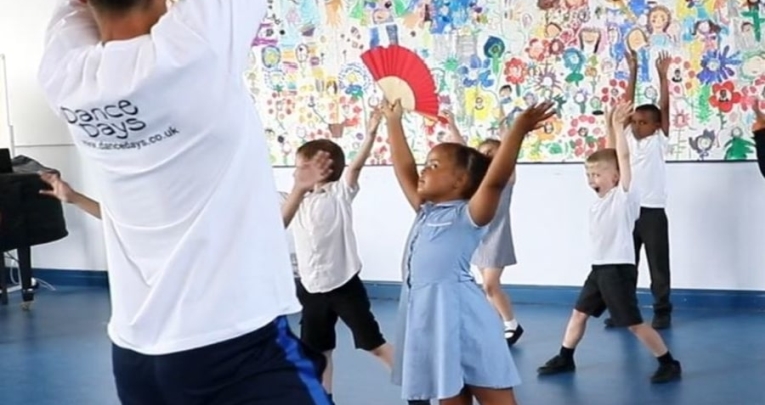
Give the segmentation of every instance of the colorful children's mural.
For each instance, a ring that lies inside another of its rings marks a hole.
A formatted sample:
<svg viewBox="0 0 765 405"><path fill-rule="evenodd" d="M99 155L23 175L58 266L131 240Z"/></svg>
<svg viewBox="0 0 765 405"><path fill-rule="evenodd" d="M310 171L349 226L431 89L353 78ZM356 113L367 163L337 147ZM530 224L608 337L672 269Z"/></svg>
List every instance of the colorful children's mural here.
<svg viewBox="0 0 765 405"><path fill-rule="evenodd" d="M556 162L579 161L604 144L603 110L626 90L628 75L627 54L634 51L638 62L637 104L656 103L659 92L655 61L659 51L670 51L671 145L669 160L687 161L752 159L754 151L749 129L753 121L752 104L765 95L765 0L538 0L269 0L269 14L253 44L253 59L247 78L254 99L266 125L274 166L293 165L295 148L307 140L327 137L337 141L351 156L363 139L363 129L370 112L382 97L358 56L371 47L399 44L417 52L430 66L443 108L451 110L472 145L487 137L496 137L499 120L542 98L556 101L560 115L526 139L520 160L528 162ZM415 156L422 161L428 149L445 135L446 127L412 114L406 124ZM389 160L383 130L370 164L387 164Z"/></svg>

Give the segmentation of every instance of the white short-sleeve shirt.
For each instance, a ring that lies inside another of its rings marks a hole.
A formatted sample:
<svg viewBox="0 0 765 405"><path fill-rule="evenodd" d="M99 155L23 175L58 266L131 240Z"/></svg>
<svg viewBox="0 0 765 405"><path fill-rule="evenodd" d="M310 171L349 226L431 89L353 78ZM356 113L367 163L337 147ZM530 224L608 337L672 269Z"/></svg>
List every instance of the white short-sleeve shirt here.
<svg viewBox="0 0 765 405"><path fill-rule="evenodd" d="M38 77L46 98L54 111L64 120L81 155L98 171L107 262L109 271L112 312L107 331L115 345L147 355L160 355L203 347L251 333L283 315L299 312L286 239L284 233L264 129L243 78L253 40L269 6L266 1L240 0L193 0L177 2L153 27L150 34L131 39L101 43L97 27L89 8L78 0L60 0L48 29Z"/></svg>
<svg viewBox="0 0 765 405"><path fill-rule="evenodd" d="M667 181L665 156L668 149L668 140L661 130L645 138L639 140L635 138L631 130L627 128L626 138L630 152L630 160L632 171L632 185L640 192L640 203L642 207L651 208L665 208L667 197Z"/></svg>
<svg viewBox="0 0 765 405"><path fill-rule="evenodd" d="M352 277L360 272L362 266L358 253L356 240L353 227L352 203L359 190L358 186L351 188L343 178L337 181L328 183L305 197L291 224L291 228L294 238L299 273L302 284L308 292L319 293L331 291L347 283Z"/></svg>
<svg viewBox="0 0 765 405"><path fill-rule="evenodd" d="M639 193L633 188L626 192L623 187L617 185L602 198L598 198L591 207L589 216L592 253L592 263L596 265L611 264L636 264L633 237L633 230L640 211Z"/></svg>

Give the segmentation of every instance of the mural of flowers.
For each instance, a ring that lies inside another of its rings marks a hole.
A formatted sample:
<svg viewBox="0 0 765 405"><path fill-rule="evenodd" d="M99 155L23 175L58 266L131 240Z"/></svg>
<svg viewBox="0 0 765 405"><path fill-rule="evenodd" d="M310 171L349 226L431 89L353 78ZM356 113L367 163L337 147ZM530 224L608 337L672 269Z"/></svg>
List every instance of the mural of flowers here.
<svg viewBox="0 0 765 405"><path fill-rule="evenodd" d="M702 84L709 84L718 83L728 79L733 76L735 72L734 67L742 63L738 52L731 54L730 47L726 46L721 50L714 50L706 52L703 56L701 62L702 71L698 73L698 78Z"/></svg>
<svg viewBox="0 0 765 405"><path fill-rule="evenodd" d="M482 90L478 88L474 87L465 90L465 99L466 113L474 118L475 121L489 123L493 120L495 110L497 107L497 101L493 94Z"/></svg>
<svg viewBox="0 0 765 405"><path fill-rule="evenodd" d="M716 108L721 112L726 113L730 113L735 105L741 103L742 96L740 92L736 91L733 82L729 81L724 81L726 82L712 85L712 94L708 101L712 107Z"/></svg>
<svg viewBox="0 0 765 405"><path fill-rule="evenodd" d="M458 74L463 77L462 84L467 88L475 87L479 85L485 88L490 88L494 83L491 72L491 59L482 59L476 55L474 55L469 58L469 63L460 67L458 70Z"/></svg>
<svg viewBox="0 0 765 405"><path fill-rule="evenodd" d="M513 58L505 63L504 73L506 82L515 85L516 89L519 89L519 85L525 82L527 76L527 72L526 65L521 59ZM518 90L518 95L520 95L520 91Z"/></svg>
<svg viewBox="0 0 765 405"><path fill-rule="evenodd" d="M359 63L352 63L344 66L338 75L340 86L345 94L350 96L355 99L360 99L369 88L371 85L371 79L365 67Z"/></svg>
<svg viewBox="0 0 765 405"><path fill-rule="evenodd" d="M548 11L539 10L534 2L515 2L499 9L495 3L470 1L458 12L442 5L442 1L408 10L404 0L393 0L395 12L389 11L384 22L370 10L364 11L362 0L353 0L360 6L336 20L334 27L322 21L296 22L302 6L294 2L272 2L270 13L283 20L266 19L252 51L245 79L268 131L272 158L276 164L294 164L294 150L307 140L332 136L351 157L360 142L368 111L379 103L383 96L358 56L369 46L363 36L374 27L383 47L392 42L407 47L424 60L435 82L441 109L452 109L457 115L457 122L472 146L497 133L498 123L503 116L512 117L539 100L552 100L559 114L527 137L522 147L521 160L539 162L579 161L605 144L602 111L624 96L627 85L626 49L638 51L640 67L636 91L637 103L658 102L660 90L654 65L658 48L672 54L668 77L670 97L670 159L696 161L753 159L753 149L749 130L753 120L752 107L758 98L765 98L765 52L762 47L744 47L735 35L747 17L716 12L715 5L725 8L725 0L703 2L694 0L679 6L667 1L631 0L625 9L586 0L562 0ZM443 141L444 127L414 114L407 114L404 122L414 156L421 163L429 148ZM646 15L661 5L668 9L667 27L654 34L668 37L662 44L645 35ZM370 157L370 164L390 164L389 149L382 138ZM324 17L330 6L321 2L309 2ZM343 126L343 132L331 134L327 129L330 123ZM366 1L374 9L383 3Z"/></svg>

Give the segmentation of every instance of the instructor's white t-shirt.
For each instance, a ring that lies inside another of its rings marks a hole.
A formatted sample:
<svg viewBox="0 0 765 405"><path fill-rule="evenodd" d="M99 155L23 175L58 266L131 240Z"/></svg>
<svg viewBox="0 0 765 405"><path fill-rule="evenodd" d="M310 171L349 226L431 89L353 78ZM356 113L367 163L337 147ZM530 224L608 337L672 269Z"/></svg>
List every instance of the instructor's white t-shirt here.
<svg viewBox="0 0 765 405"><path fill-rule="evenodd" d="M277 317L299 311L275 185L262 126L243 79L251 43L267 10L267 1L246 0L180 0L145 36L102 44L90 12L76 0L62 0L48 29L39 79L50 105L67 124L78 150L100 171L102 210L113 311L107 331L117 346L151 355L173 353L225 341L259 329Z"/></svg>

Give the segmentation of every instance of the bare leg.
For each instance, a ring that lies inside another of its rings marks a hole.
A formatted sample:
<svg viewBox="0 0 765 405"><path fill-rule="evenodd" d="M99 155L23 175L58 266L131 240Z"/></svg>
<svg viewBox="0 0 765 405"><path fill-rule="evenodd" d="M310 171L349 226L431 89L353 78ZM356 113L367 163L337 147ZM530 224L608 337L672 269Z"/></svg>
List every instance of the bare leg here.
<svg viewBox="0 0 765 405"><path fill-rule="evenodd" d="M472 393L466 386L460 394L454 397L446 399L439 400L439 405L472 405Z"/></svg>
<svg viewBox="0 0 765 405"><path fill-rule="evenodd" d="M326 367L322 376L322 384L328 394L332 394L333 365L332 358L332 351L322 352L327 361Z"/></svg>
<svg viewBox="0 0 765 405"><path fill-rule="evenodd" d="M643 323L638 325L630 326L629 329L652 353L656 357L662 356L668 352L668 350L662 338L657 331L647 324Z"/></svg>
<svg viewBox="0 0 765 405"><path fill-rule="evenodd" d="M470 391L475 395L480 405L518 405L514 395L513 389L494 389L470 387Z"/></svg>
<svg viewBox="0 0 765 405"><path fill-rule="evenodd" d="M483 288L487 297L499 313L503 320L507 322L514 320L514 316L512 304L510 298L501 288L500 279L503 269L493 268L480 269L483 281Z"/></svg>
<svg viewBox="0 0 765 405"><path fill-rule="evenodd" d="M574 349L582 339L586 329L586 324L589 317L588 315L575 309L572 313L571 317L567 325L562 345L566 348L570 349Z"/></svg>
<svg viewBox="0 0 765 405"><path fill-rule="evenodd" d="M385 343L377 348L370 351L371 355L372 354L382 362L383 362L388 369L392 369L393 365L394 349L392 345L388 343Z"/></svg>

